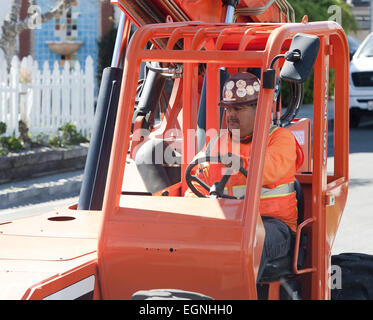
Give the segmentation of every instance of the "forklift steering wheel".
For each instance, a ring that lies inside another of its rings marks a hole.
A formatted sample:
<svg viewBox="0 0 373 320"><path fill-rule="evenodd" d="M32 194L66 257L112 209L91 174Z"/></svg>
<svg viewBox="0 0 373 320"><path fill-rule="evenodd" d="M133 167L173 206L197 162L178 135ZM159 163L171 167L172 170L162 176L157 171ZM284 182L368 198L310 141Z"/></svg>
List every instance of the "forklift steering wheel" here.
<svg viewBox="0 0 373 320"><path fill-rule="evenodd" d="M238 171L241 172L247 179L247 170L243 166L243 160L236 155L229 153L222 157L219 153L215 156L206 155L202 153L202 154L194 159L187 167L185 173L185 178L188 186L193 193L199 197L207 198L208 196L203 194L193 185L193 181L197 183L210 193L209 195L221 198L236 199L244 199L224 194L224 188L227 182L235 170L222 161L228 157L233 161L230 163L235 163L234 158L239 158L240 167ZM220 181L215 183L211 187L207 184L197 176L191 174L191 172L195 166L205 162L213 162L220 163L227 168L226 172Z"/></svg>

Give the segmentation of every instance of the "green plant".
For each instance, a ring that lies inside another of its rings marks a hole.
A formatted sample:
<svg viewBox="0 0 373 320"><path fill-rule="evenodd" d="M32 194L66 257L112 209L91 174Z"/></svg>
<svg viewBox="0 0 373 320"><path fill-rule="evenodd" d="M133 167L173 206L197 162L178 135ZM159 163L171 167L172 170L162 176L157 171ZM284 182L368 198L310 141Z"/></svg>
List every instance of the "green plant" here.
<svg viewBox="0 0 373 320"><path fill-rule="evenodd" d="M103 70L107 67L111 66L112 59L113 55L117 33L117 29L114 25L107 33L102 36L101 40L97 42L98 48L98 53L97 70L98 88L100 86ZM132 24L129 37L131 38L136 29L136 27Z"/></svg>
<svg viewBox="0 0 373 320"><path fill-rule="evenodd" d="M81 133L77 131L77 129L75 125L71 123L67 123L58 128L58 134L49 138L48 143L50 146L57 147L65 147L71 145L75 145L83 142L87 142L88 141Z"/></svg>
<svg viewBox="0 0 373 320"><path fill-rule="evenodd" d="M65 141L71 144L77 144L88 141L81 133L77 131L77 129L75 125L71 123L66 123L66 124L60 127L59 130L60 131L62 132L62 136Z"/></svg>
<svg viewBox="0 0 373 320"><path fill-rule="evenodd" d="M63 141L60 135L57 134L57 135L50 137L48 141L47 140L47 145L51 146L52 147L65 147L66 145Z"/></svg>
<svg viewBox="0 0 373 320"><path fill-rule="evenodd" d="M18 137L18 138L14 136L6 136L4 137L0 137L0 149L2 150L1 154L6 154L11 151L16 152L20 151L24 149L24 145L22 140Z"/></svg>
<svg viewBox="0 0 373 320"><path fill-rule="evenodd" d="M6 131L7 126L6 125L4 122L0 122L0 135L4 134Z"/></svg>
<svg viewBox="0 0 373 320"><path fill-rule="evenodd" d="M346 2L342 0L322 0L318 1L302 0L288 0L294 9L296 21L300 22L305 14L306 16L307 14L309 22L333 20L333 16L335 8L339 8L341 14L340 21L344 30L347 34L357 29L357 24L353 14L352 13L350 8ZM303 104L309 104L313 103L313 70L309 77L304 84L304 95ZM334 72L332 71L329 78L329 97L334 96ZM286 85L282 90L282 95L287 102L289 93Z"/></svg>
<svg viewBox="0 0 373 320"><path fill-rule="evenodd" d="M9 137L8 141L8 145L7 146L8 150L17 152L18 151L23 150L24 148L22 141L19 137L11 136L13 137Z"/></svg>
<svg viewBox="0 0 373 320"><path fill-rule="evenodd" d="M21 150L25 149L25 147L23 141L20 137L15 137L14 135L12 136L1 136L0 139L0 156L5 155L12 151L15 152L21 151ZM0 135L3 135L6 131L7 127L6 123L2 122L0 122Z"/></svg>
<svg viewBox="0 0 373 320"><path fill-rule="evenodd" d="M38 133L32 140L33 144L37 145L38 146L49 146L48 142L51 136L44 133Z"/></svg>
<svg viewBox="0 0 373 320"><path fill-rule="evenodd" d="M304 0L289 0L289 2L292 6L295 13L295 17L297 22L301 21L304 15L307 15L310 22L315 21L320 21L335 20L337 17L337 22L341 23L343 28L347 34L352 31L357 31L357 23L355 18L351 10L349 5L343 0L320 0L316 1ZM338 20L338 17L334 15L338 12L335 11L336 7L340 9L341 16Z"/></svg>
<svg viewBox="0 0 373 320"><path fill-rule="evenodd" d="M10 136L4 136L0 137L0 156L8 154L10 152L18 152L25 149L25 144L28 148L32 147L44 145L44 146L57 147L66 147L88 141L77 129L75 125L71 123L67 123L62 126L58 128L57 134L50 136L42 133L37 135L34 142L30 138L31 143L26 143L25 139L21 137ZM6 133L6 124L0 121L0 134ZM28 136L28 132L25 131L24 134Z"/></svg>

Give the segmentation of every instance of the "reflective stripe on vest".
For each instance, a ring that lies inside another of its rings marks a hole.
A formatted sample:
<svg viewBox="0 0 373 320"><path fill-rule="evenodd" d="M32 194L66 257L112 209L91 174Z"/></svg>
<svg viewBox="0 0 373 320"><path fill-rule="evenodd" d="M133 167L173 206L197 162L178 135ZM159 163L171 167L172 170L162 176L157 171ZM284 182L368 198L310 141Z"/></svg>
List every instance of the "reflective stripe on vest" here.
<svg viewBox="0 0 373 320"><path fill-rule="evenodd" d="M290 182L292 183L284 184L280 185L275 188L271 189L263 187L261 189L261 195L260 197L261 199L278 197L287 196L295 192L295 187L294 182ZM235 185L237 186L232 186L233 196L237 197L235 198L240 198L244 196L245 194L246 189L246 185ZM225 188L225 194L227 194L227 188Z"/></svg>
<svg viewBox="0 0 373 320"><path fill-rule="evenodd" d="M280 185L272 189L263 187L261 189L261 198L266 198L277 197L286 196L294 192L295 192L295 187L294 182L290 182L292 183L284 184Z"/></svg>
<svg viewBox="0 0 373 320"><path fill-rule="evenodd" d="M232 188L233 196L234 196L239 199L245 196L246 190L246 185L235 185L237 186L232 186Z"/></svg>
<svg viewBox="0 0 373 320"><path fill-rule="evenodd" d="M272 125L271 124L269 131L269 137L277 128L278 130L278 126Z"/></svg>

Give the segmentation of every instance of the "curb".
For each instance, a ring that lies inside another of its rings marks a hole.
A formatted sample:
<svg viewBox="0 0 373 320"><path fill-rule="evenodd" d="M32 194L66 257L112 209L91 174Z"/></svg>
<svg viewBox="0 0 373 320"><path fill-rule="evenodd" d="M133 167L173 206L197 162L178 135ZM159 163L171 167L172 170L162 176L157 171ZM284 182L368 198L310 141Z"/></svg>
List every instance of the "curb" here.
<svg viewBox="0 0 373 320"><path fill-rule="evenodd" d="M38 179L31 179L27 181L19 182L5 185L0 188L0 209L7 209L12 207L24 205L29 203L42 202L52 198L60 198L79 195L83 177L83 171L78 171L55 175L36 180Z"/></svg>
<svg viewBox="0 0 373 320"><path fill-rule="evenodd" d="M83 143L79 145L74 145L67 148L53 148L47 147L37 148L16 153L11 153L5 156L0 156L0 183L3 184L11 183L15 181L22 181L43 176L51 175L62 172L84 169L89 143Z"/></svg>

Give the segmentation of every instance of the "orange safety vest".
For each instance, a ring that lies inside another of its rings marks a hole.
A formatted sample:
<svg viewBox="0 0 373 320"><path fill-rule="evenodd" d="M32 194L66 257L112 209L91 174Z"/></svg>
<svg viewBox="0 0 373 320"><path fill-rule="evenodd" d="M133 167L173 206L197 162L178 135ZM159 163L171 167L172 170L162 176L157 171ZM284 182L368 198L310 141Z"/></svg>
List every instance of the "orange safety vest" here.
<svg viewBox="0 0 373 320"><path fill-rule="evenodd" d="M297 224L297 204L295 188L294 187L295 175L297 171L303 163L303 153L294 136L289 130L271 125L265 156L259 211L262 216L269 216L277 218L283 221L295 232ZM247 170L249 165L252 143L244 143L234 142L228 132L212 140L201 152L207 153L211 156L223 155L229 152L234 153L235 150L239 150L239 155L243 161L243 167ZM220 181L226 169L222 164L205 162L195 167L192 174L197 176L211 186L214 183ZM225 193L239 198L245 195L246 189L246 178L242 173L236 172L229 179L225 187ZM195 184L196 188L203 194L209 194L201 186ZM195 196L189 188L184 196Z"/></svg>

